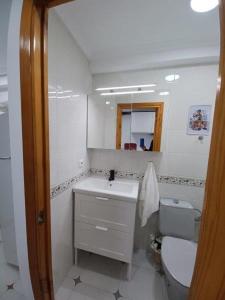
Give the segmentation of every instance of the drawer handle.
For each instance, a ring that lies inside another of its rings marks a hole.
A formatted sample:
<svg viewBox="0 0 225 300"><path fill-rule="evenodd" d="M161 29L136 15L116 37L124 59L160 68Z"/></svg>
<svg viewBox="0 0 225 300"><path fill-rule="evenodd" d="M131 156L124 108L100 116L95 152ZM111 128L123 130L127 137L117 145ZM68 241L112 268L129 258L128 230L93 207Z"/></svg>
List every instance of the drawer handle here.
<svg viewBox="0 0 225 300"><path fill-rule="evenodd" d="M99 230L104 231L108 231L108 228L100 226L96 226L96 229Z"/></svg>
<svg viewBox="0 0 225 300"><path fill-rule="evenodd" d="M109 199L105 197L96 197L96 199L106 201L110 200Z"/></svg>

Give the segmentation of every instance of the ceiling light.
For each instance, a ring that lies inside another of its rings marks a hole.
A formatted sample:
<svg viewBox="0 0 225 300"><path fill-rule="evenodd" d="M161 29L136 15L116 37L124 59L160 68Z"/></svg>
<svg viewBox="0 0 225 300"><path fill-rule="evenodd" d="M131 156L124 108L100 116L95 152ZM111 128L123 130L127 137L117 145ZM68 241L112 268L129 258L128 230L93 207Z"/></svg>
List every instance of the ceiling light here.
<svg viewBox="0 0 225 300"><path fill-rule="evenodd" d="M202 12L206 12L211 10L215 8L219 4L219 0L191 0L191 7L194 11L202 13Z"/></svg>
<svg viewBox="0 0 225 300"><path fill-rule="evenodd" d="M79 94L75 94L70 97L76 98L74 97L80 97L80 95Z"/></svg>
<svg viewBox="0 0 225 300"><path fill-rule="evenodd" d="M110 104L110 101L106 101L105 104L108 105Z"/></svg>
<svg viewBox="0 0 225 300"><path fill-rule="evenodd" d="M156 91L152 90L145 90L143 91L135 91L119 92L113 92L105 93L101 93L102 96L106 96L121 95L136 94L142 94L149 93L153 93Z"/></svg>
<svg viewBox="0 0 225 300"><path fill-rule="evenodd" d="M169 74L171 75L167 75L165 78L165 80L171 82L179 79L180 77L180 75L176 74Z"/></svg>
<svg viewBox="0 0 225 300"><path fill-rule="evenodd" d="M71 98L71 96L57 96L57 99L66 99Z"/></svg>
<svg viewBox="0 0 225 300"><path fill-rule="evenodd" d="M162 96L166 96L170 94L170 92L166 91L162 92L160 92L159 95Z"/></svg>
<svg viewBox="0 0 225 300"><path fill-rule="evenodd" d="M119 86L113 87L97 88L96 91L103 91L112 90L127 89L136 88L140 88L153 87L157 85L153 84L146 84L144 85L139 85L127 86L123 86L117 87Z"/></svg>

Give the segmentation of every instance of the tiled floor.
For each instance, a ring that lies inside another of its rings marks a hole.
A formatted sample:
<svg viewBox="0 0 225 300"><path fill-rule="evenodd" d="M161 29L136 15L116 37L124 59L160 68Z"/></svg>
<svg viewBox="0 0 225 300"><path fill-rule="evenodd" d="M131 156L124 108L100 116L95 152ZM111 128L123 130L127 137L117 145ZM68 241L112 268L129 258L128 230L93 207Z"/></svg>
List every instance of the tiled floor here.
<svg viewBox="0 0 225 300"><path fill-rule="evenodd" d="M78 266L73 266L67 275L62 285L58 290L56 294L56 300L127 300L168 300L163 276L158 272L156 270L149 261L144 251L140 250L139 252L134 254L132 275L132 279L129 281L126 280L126 264L93 254L81 251L79 254L79 261Z"/></svg>
<svg viewBox="0 0 225 300"><path fill-rule="evenodd" d="M22 286L19 277L19 269L15 267L8 264L7 263L4 256L3 245L2 241L1 243L0 241L0 300L26 300L25 296L23 296L22 291Z"/></svg>

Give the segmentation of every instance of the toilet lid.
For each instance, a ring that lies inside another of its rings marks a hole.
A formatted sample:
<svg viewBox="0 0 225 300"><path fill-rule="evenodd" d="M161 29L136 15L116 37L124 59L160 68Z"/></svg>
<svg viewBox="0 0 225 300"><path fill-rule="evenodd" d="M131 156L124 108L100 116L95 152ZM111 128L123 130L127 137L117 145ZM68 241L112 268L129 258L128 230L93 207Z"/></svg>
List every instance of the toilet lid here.
<svg viewBox="0 0 225 300"><path fill-rule="evenodd" d="M162 241L162 248L161 253L163 262L167 269L174 279L184 286L189 288L191 283L195 263L197 248L197 244L193 242L182 239L171 237L164 237Z"/></svg>

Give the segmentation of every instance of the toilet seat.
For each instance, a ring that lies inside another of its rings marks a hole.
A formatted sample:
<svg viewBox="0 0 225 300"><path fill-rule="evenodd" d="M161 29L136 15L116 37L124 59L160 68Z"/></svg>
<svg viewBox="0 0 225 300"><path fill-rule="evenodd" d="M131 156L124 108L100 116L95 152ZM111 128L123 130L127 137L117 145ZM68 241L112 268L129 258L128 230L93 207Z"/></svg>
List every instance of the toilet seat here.
<svg viewBox="0 0 225 300"><path fill-rule="evenodd" d="M173 278L178 282L185 287L190 288L195 263L197 248L197 244L191 241L186 240L172 237L164 237L162 241L162 246L161 255L163 263Z"/></svg>

